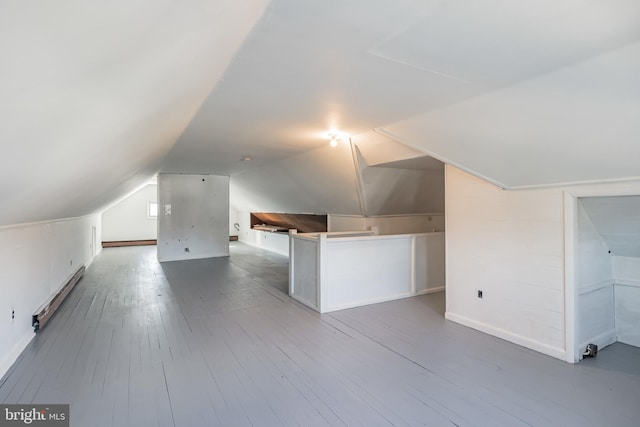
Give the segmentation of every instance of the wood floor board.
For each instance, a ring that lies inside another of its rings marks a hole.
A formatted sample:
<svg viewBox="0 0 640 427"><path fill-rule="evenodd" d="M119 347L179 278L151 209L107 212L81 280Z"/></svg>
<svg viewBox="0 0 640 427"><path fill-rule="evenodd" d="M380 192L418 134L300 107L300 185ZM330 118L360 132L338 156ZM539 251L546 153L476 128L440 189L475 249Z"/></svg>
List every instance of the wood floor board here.
<svg viewBox="0 0 640 427"><path fill-rule="evenodd" d="M597 358L573 366L445 320L443 292L320 315L286 296L288 258L233 242L230 257L158 264L154 247L105 248L45 328L35 338L0 382L0 403L71 403L72 426L190 427L203 426L545 426L636 426L640 415L640 349L618 343L600 351Z"/></svg>
<svg viewBox="0 0 640 427"><path fill-rule="evenodd" d="M332 314L357 329L363 329L365 334L377 342L383 342L391 349L431 369L438 374L453 381L470 396L474 394L481 396L486 403L501 409L519 419L539 425L550 421L543 414L552 413L553 420L561 425L589 425L594 418L604 418L603 407L616 406L614 401L602 400L607 394L600 394L593 400L593 393L586 393L583 399L576 390L590 390L593 385L590 373L583 370L578 378L571 378L572 365L549 363L552 359L498 339L485 337L458 325L450 325L466 339L454 341L455 347L439 345L430 349L425 345L422 349L417 334L413 340L400 340L385 328L376 328L374 322L370 322L371 312L382 305L374 305L365 310L348 310ZM620 425L631 425L630 417L617 413L607 418L620 418ZM455 407L457 413L480 413L477 409L467 410L463 407ZM630 385L627 377L613 380L619 384ZM477 384L487 384L498 389L495 393L489 393L487 387ZM358 320L353 317L365 316L367 320ZM535 373L536 380L532 384L532 369ZM383 305L387 309L396 302ZM408 304L407 299L396 304ZM522 370L523 363L530 369ZM443 362L455 360L455 364ZM487 346L486 341L494 341ZM402 314L408 311L398 310ZM563 378L567 381L558 381Z"/></svg>

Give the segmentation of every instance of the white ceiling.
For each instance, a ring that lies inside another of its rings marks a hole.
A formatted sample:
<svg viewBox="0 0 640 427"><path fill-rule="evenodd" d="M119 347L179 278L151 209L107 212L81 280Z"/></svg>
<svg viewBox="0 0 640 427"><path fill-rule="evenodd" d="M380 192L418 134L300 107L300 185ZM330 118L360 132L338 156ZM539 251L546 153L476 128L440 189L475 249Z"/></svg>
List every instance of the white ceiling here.
<svg viewBox="0 0 640 427"><path fill-rule="evenodd" d="M212 91L162 167L164 171L234 174L324 144L322 135L334 127L355 136L378 126L398 140L507 187L547 184L640 175L628 160L639 155L640 120L635 120L640 106L640 51L632 44L640 39L640 3L635 0L450 1L335 0L312 2L273 0L230 66L222 82ZM619 157L611 151L608 165L599 163L603 145L619 144L627 153ZM239 161L246 154L256 160L250 165Z"/></svg>
<svg viewBox="0 0 640 427"><path fill-rule="evenodd" d="M0 173L0 224L74 216L92 212L134 188L156 172L230 174L265 173L273 163L323 146L331 129L356 137L375 129L402 142L400 159L427 153L507 187L640 176L636 163L640 153L640 3L636 0L352 0L220 0L80 2L69 0L6 1L0 7L0 118L0 143L3 148ZM253 157L252 162L240 162L245 154Z"/></svg>
<svg viewBox="0 0 640 427"><path fill-rule="evenodd" d="M221 76L246 35L263 11L267 0L183 0L118 0L99 2L33 0L29 1L3 0L0 5L0 148L0 225L79 216L93 212L141 185L157 171L163 159Z"/></svg>
<svg viewBox="0 0 640 427"><path fill-rule="evenodd" d="M435 78L421 71L379 58L368 51L397 30L415 22L419 17L432 12L439 2L408 0L333 0L319 1L273 0L260 21L237 53L224 78L210 94L166 160L162 170L166 172L207 172L233 175L278 159L318 147L327 143L326 136L331 129L352 135L368 131L376 126L420 112L441 98L458 100L474 92L449 79ZM239 161L246 154L254 159L250 165Z"/></svg>
<svg viewBox="0 0 640 427"><path fill-rule="evenodd" d="M381 131L443 160L506 188L526 187L565 183L597 181L640 177L640 169L637 161L640 157L640 65L640 43L634 43L585 61L487 94L385 126Z"/></svg>
<svg viewBox="0 0 640 427"><path fill-rule="evenodd" d="M444 164L428 156L415 157L414 151L405 150L399 143L381 139L379 135L369 132L358 137L357 142L341 141L335 148L325 144L316 149L303 152L233 176L230 181L231 206L239 212L256 211L359 215L367 216L430 213L444 213ZM370 153L379 164L370 166ZM398 158L398 153L404 153L404 159ZM388 155L385 162L384 154Z"/></svg>

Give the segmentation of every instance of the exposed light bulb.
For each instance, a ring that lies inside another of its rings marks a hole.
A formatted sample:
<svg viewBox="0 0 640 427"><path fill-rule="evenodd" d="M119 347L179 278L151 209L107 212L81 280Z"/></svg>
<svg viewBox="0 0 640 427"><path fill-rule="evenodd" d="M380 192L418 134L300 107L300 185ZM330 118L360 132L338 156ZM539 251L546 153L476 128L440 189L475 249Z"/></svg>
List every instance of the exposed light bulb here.
<svg viewBox="0 0 640 427"><path fill-rule="evenodd" d="M330 146L332 147L336 147L338 144L338 140L337 142L336 136L335 134L331 134L329 135L330 139Z"/></svg>

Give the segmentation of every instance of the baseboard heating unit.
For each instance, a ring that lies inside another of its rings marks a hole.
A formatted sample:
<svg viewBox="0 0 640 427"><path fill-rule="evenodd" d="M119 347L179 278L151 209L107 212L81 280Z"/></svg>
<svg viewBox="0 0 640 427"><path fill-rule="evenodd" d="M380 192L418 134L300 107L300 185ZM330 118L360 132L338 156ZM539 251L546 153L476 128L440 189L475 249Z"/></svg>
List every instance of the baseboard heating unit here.
<svg viewBox="0 0 640 427"><path fill-rule="evenodd" d="M59 291L46 301L32 316L32 327L34 328L34 332L38 332L47 322L52 317L55 312L82 277L85 271L85 266L81 266L74 274L68 282L61 287Z"/></svg>

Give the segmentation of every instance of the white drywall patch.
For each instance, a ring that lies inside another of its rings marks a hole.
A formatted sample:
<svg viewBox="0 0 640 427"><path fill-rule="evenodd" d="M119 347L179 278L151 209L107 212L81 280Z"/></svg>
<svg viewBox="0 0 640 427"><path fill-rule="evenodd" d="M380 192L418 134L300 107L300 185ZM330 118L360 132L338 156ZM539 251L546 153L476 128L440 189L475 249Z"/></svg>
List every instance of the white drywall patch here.
<svg viewBox="0 0 640 427"><path fill-rule="evenodd" d="M201 175L160 174L158 178L159 196L158 260L167 261L225 256L229 256L229 178L223 176Z"/></svg>

